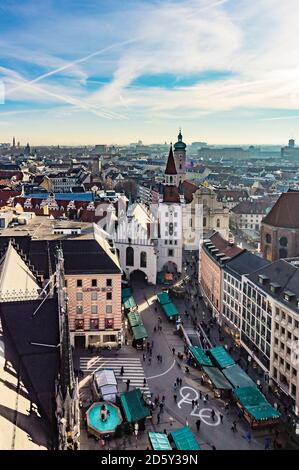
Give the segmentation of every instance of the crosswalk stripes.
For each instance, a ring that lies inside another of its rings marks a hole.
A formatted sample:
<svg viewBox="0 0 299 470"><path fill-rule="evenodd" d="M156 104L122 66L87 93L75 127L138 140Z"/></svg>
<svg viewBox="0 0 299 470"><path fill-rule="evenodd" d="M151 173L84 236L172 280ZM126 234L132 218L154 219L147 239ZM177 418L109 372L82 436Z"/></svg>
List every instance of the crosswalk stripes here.
<svg viewBox="0 0 299 470"><path fill-rule="evenodd" d="M80 369L86 374L91 374L97 370L104 369L104 368L113 369L117 380L122 382L125 384L128 379L130 379L130 387L139 388L147 396L151 395L147 382L144 387L144 381L145 375L143 367L139 358L123 357L110 358L97 356L98 357L80 357ZM120 371L122 366L124 369L124 373L121 377Z"/></svg>

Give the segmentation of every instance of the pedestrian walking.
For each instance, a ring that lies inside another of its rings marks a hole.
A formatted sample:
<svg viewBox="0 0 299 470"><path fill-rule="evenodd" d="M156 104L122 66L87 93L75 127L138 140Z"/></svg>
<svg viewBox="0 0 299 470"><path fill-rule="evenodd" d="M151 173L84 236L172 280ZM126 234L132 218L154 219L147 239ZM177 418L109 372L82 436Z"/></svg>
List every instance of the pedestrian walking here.
<svg viewBox="0 0 299 470"><path fill-rule="evenodd" d="M220 417L220 421L223 425L223 416L220 412L219 417Z"/></svg>
<svg viewBox="0 0 299 470"><path fill-rule="evenodd" d="M160 355L160 363L162 363L162 355Z"/></svg>
<svg viewBox="0 0 299 470"><path fill-rule="evenodd" d="M145 388L146 385L146 381L147 383L146 378L144 378L143 381L143 385Z"/></svg>
<svg viewBox="0 0 299 470"><path fill-rule="evenodd" d="M157 361L159 364L160 357L159 353L157 356Z"/></svg>
<svg viewBox="0 0 299 470"><path fill-rule="evenodd" d="M179 385L181 388L182 384L182 378L179 378Z"/></svg>
<svg viewBox="0 0 299 470"><path fill-rule="evenodd" d="M164 411L164 404L161 402L159 405L160 409L160 413L163 413Z"/></svg>
<svg viewBox="0 0 299 470"><path fill-rule="evenodd" d="M127 379L126 383L127 389L128 392L130 385L130 379Z"/></svg>
<svg viewBox="0 0 299 470"><path fill-rule="evenodd" d="M238 431L237 430L237 425L236 421L233 421L232 426L232 428L231 428L233 431L234 432Z"/></svg>
<svg viewBox="0 0 299 470"><path fill-rule="evenodd" d="M144 352L143 354L143 362L145 362L146 358L146 354Z"/></svg>
<svg viewBox="0 0 299 470"><path fill-rule="evenodd" d="M124 367L122 366L120 371L120 375L123 376L124 374Z"/></svg>
<svg viewBox="0 0 299 470"><path fill-rule="evenodd" d="M206 401L210 400L209 399L209 398L208 394L205 395Z"/></svg>
<svg viewBox="0 0 299 470"><path fill-rule="evenodd" d="M192 405L192 409L194 409L195 404L195 400L193 398L191 403Z"/></svg>
<svg viewBox="0 0 299 470"><path fill-rule="evenodd" d="M197 419L196 424L197 431L199 432L201 423L201 420L199 419Z"/></svg>
<svg viewBox="0 0 299 470"><path fill-rule="evenodd" d="M202 399L202 393L203 392L199 391L199 398Z"/></svg>
<svg viewBox="0 0 299 470"><path fill-rule="evenodd" d="M176 381L177 385L180 385L180 378L178 377L177 376Z"/></svg>
<svg viewBox="0 0 299 470"><path fill-rule="evenodd" d="M149 351L149 355L152 356L152 348L150 347Z"/></svg>
<svg viewBox="0 0 299 470"><path fill-rule="evenodd" d="M173 396L175 403L177 402L177 396L175 393Z"/></svg>
<svg viewBox="0 0 299 470"><path fill-rule="evenodd" d="M157 418L157 425L161 424L160 423L160 413L158 413Z"/></svg>
<svg viewBox="0 0 299 470"><path fill-rule="evenodd" d="M151 365L151 357L148 357L148 364Z"/></svg>
<svg viewBox="0 0 299 470"><path fill-rule="evenodd" d="M176 391L177 387L177 383L175 382L173 385L173 390Z"/></svg>
<svg viewBox="0 0 299 470"><path fill-rule="evenodd" d="M155 325L154 329L154 333L156 333L157 329Z"/></svg>
<svg viewBox="0 0 299 470"><path fill-rule="evenodd" d="M172 350L172 354L175 355L175 348L173 346Z"/></svg>
<svg viewBox="0 0 299 470"><path fill-rule="evenodd" d="M215 420L215 412L212 408L211 413L211 417L214 422Z"/></svg>
<svg viewBox="0 0 299 470"><path fill-rule="evenodd" d="M162 399L162 403L165 403L165 400L166 398L163 394Z"/></svg>
<svg viewBox="0 0 299 470"><path fill-rule="evenodd" d="M206 399L206 395L205 397L204 395L203 400L204 405L205 405L207 400Z"/></svg>

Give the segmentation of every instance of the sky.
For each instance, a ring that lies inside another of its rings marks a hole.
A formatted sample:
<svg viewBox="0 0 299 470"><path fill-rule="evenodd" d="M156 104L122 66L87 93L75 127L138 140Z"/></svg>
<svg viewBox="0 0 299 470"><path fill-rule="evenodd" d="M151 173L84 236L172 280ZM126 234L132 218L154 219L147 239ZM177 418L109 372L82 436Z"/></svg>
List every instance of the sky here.
<svg viewBox="0 0 299 470"><path fill-rule="evenodd" d="M46 145L126 144L140 140L147 144L175 141L180 126L185 142L204 141L212 144L286 144L289 138L299 139L299 0L135 0L0 0L0 142L10 142L14 134L21 144Z"/></svg>

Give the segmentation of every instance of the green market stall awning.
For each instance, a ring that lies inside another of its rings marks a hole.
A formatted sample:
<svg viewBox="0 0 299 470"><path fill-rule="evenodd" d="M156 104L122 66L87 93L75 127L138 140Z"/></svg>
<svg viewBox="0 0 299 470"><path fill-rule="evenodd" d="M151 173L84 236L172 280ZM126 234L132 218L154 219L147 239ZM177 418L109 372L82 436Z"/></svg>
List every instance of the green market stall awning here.
<svg viewBox="0 0 299 470"><path fill-rule="evenodd" d="M133 297L133 296L126 298L123 303L125 309L127 310L132 309L137 307L136 303Z"/></svg>
<svg viewBox="0 0 299 470"><path fill-rule="evenodd" d="M122 299L123 301L129 297L133 296L132 295L132 291L131 288L124 288L122 291Z"/></svg>
<svg viewBox="0 0 299 470"><path fill-rule="evenodd" d="M142 324L142 321L139 313L137 312L131 312L127 315L128 321L131 327L134 327L140 324Z"/></svg>
<svg viewBox="0 0 299 470"><path fill-rule="evenodd" d="M197 346L190 346L189 349L191 354L196 362L199 366L213 366L213 365L210 359L205 353L202 349Z"/></svg>
<svg viewBox="0 0 299 470"><path fill-rule="evenodd" d="M171 437L177 450L200 450L200 447L195 438L195 437L191 431L187 426L180 428L173 431L170 434Z"/></svg>
<svg viewBox="0 0 299 470"><path fill-rule="evenodd" d="M230 390L233 388L232 386L217 367L209 367L203 366L203 369L206 374L212 383L214 388L215 388L219 390Z"/></svg>
<svg viewBox="0 0 299 470"><path fill-rule="evenodd" d="M136 326L132 327L132 331L134 339L134 340L139 341L137 340L143 339L148 337L148 334L143 324L142 323Z"/></svg>
<svg viewBox="0 0 299 470"><path fill-rule="evenodd" d="M234 360L226 350L223 346L217 346L210 349L209 349L208 353L214 363L221 369L223 369L236 363L235 362Z"/></svg>
<svg viewBox="0 0 299 470"><path fill-rule="evenodd" d="M160 305L162 305L166 304L171 303L171 298L170 300L169 296L167 292L160 292L162 293L158 293L157 295L158 303L159 301Z"/></svg>
<svg viewBox="0 0 299 470"><path fill-rule="evenodd" d="M135 422L150 416L150 411L143 399L142 394L139 388L136 388L131 391L120 394L120 399L123 410L127 421L131 423L131 422Z"/></svg>
<svg viewBox="0 0 299 470"><path fill-rule="evenodd" d="M274 408L270 405L262 393L258 389L256 386L251 386L249 387L238 388L233 391L235 396L244 409L257 421L266 420L278 419L280 417L280 413Z"/></svg>
<svg viewBox="0 0 299 470"><path fill-rule="evenodd" d="M151 445L153 449L153 450L157 451L172 450L172 448L170 444L167 436L163 433L149 432L148 434Z"/></svg>
<svg viewBox="0 0 299 470"><path fill-rule="evenodd" d="M168 318L173 317L178 315L179 313L176 307L173 303L170 302L170 303L162 305L162 308L165 314Z"/></svg>
<svg viewBox="0 0 299 470"><path fill-rule="evenodd" d="M228 367L223 370L222 372L224 375L233 386L235 388L240 388L244 387L255 386L255 384L253 380L248 376L238 364L234 364L234 365Z"/></svg>

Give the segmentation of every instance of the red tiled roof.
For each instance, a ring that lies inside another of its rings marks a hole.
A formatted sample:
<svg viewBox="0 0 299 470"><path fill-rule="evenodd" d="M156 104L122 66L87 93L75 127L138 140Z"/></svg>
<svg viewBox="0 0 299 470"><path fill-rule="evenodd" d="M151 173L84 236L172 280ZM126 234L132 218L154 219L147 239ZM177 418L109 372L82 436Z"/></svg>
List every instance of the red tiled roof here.
<svg viewBox="0 0 299 470"><path fill-rule="evenodd" d="M279 198L274 205L270 211L263 220L262 222L268 225L276 227L289 228L299 229L299 191L288 191L288 192L281 194Z"/></svg>
<svg viewBox="0 0 299 470"><path fill-rule="evenodd" d="M165 174L170 175L176 175L177 173L174 159L172 147L171 145L169 152L169 154L165 171Z"/></svg>
<svg viewBox="0 0 299 470"><path fill-rule="evenodd" d="M180 196L178 188L175 186L164 186L163 191L163 202L175 203L179 203L180 201Z"/></svg>
<svg viewBox="0 0 299 470"><path fill-rule="evenodd" d="M227 256L231 258L243 251L243 249L234 244L232 244L221 236L219 232L215 232L210 238L210 239L214 246L218 249L220 253L224 253Z"/></svg>
<svg viewBox="0 0 299 470"><path fill-rule="evenodd" d="M194 192L200 188L196 185L196 184L189 181L183 181L182 184L184 196L187 203L193 202L192 201Z"/></svg>

